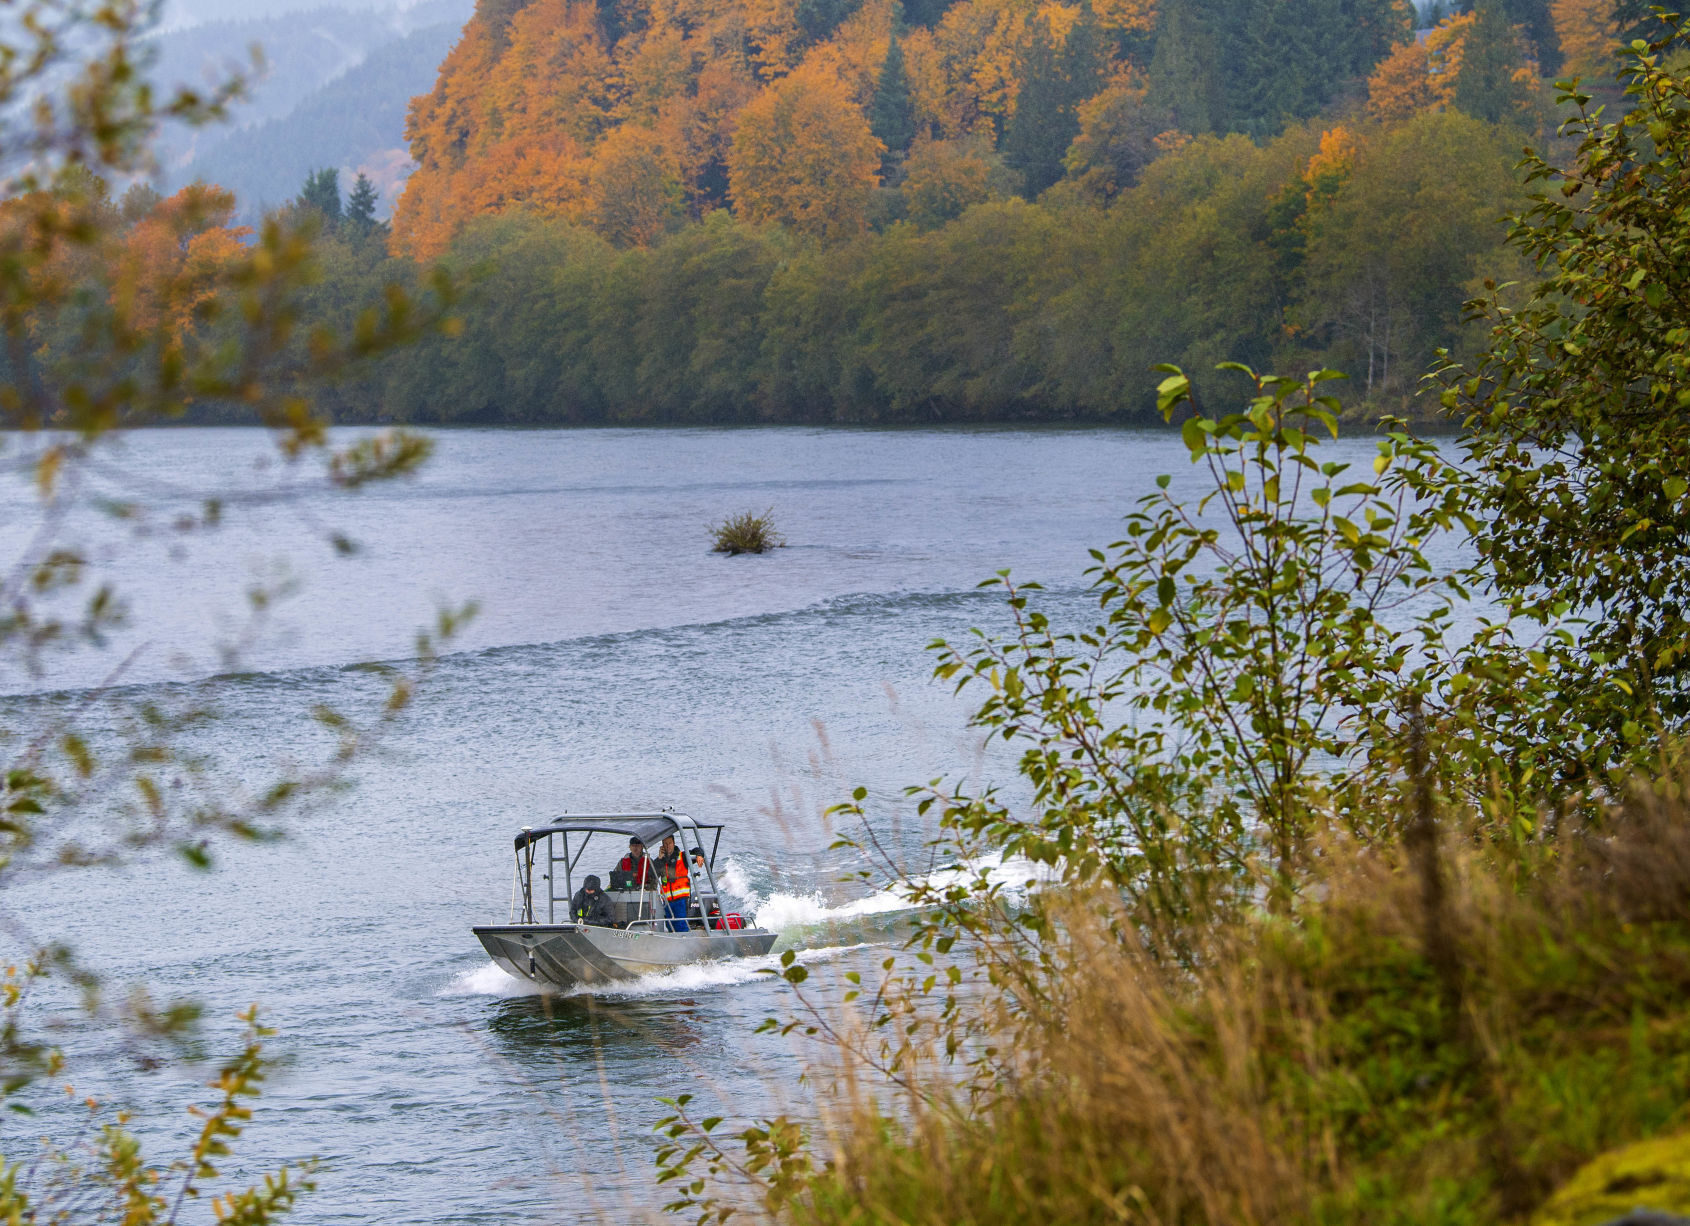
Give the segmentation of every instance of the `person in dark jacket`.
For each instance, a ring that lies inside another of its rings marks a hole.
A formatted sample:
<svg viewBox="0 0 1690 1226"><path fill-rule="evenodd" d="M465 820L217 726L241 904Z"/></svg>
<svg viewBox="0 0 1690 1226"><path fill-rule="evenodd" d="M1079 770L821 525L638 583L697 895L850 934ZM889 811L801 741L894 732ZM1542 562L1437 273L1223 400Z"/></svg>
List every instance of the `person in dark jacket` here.
<svg viewBox="0 0 1690 1226"><path fill-rule="evenodd" d="M611 927L613 922L609 901L601 889L599 878L595 875L588 875L584 881L583 887L575 893L571 902L571 917L574 922L592 926Z"/></svg>
<svg viewBox="0 0 1690 1226"><path fill-rule="evenodd" d="M658 871L646 854L645 848L641 840L636 836L630 838L629 851L617 865L614 871L620 874L627 874L630 888L641 890L656 889L659 883Z"/></svg>

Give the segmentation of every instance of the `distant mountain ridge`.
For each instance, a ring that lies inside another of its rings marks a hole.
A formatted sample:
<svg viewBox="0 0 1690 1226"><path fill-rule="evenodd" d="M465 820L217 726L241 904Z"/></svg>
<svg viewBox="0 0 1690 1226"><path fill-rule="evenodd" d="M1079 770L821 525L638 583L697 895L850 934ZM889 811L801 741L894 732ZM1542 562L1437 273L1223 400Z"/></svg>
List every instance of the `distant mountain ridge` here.
<svg viewBox="0 0 1690 1226"><path fill-rule="evenodd" d="M405 109L412 95L426 90L473 8L472 0L423 0L407 7L355 8L321 6L271 17L207 23L162 31L156 38L155 80L200 86L232 72L250 70L252 46L262 49L264 68L252 81L249 98L235 108L231 123L190 132L167 133L160 152L165 188L174 188L200 178L234 190L246 217L292 198L308 171L324 165L365 172L382 188L385 214L410 168L403 135Z"/></svg>

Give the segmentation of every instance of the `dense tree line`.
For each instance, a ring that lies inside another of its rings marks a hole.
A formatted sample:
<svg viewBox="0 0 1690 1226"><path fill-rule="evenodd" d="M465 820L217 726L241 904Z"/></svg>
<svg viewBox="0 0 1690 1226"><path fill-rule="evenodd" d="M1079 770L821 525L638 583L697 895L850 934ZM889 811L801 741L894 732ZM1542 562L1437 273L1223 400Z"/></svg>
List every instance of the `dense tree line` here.
<svg viewBox="0 0 1690 1226"><path fill-rule="evenodd" d="M438 259L466 289L461 336L435 338L327 395L341 419L554 423L964 420L1089 417L1150 410L1149 368L1170 359L1199 372L1224 359L1267 367L1329 366L1352 375L1361 411L1416 414L1416 393L1437 349L1463 351L1462 304L1491 279L1518 276L1499 220L1525 198L1512 167L1523 139L1551 139L1556 116L1545 75L1556 66L1601 76L1624 18L1608 0L1479 0L1414 16L1402 0L1082 0L1033 8L1018 0L904 4L891 0L483 0L429 93L414 100L408 129L418 168L389 228L375 224L373 186L363 179L345 206L334 171L314 172L289 210L312 214L323 232L324 274L308 307L316 322L342 325L385 284L411 285Z"/></svg>
<svg viewBox="0 0 1690 1226"><path fill-rule="evenodd" d="M516 209L475 221L454 241L445 259L466 288L461 336L431 340L390 360L375 376L332 393L343 418L532 423L887 421L1101 415L1152 409L1150 366L1169 359L1201 371L1222 360L1330 364L1353 374L1358 399L1403 412L1438 346L1462 346L1461 303L1485 276L1510 268L1497 219L1519 200L1512 130L1443 109L1391 124L1295 125L1264 145L1240 135L1200 137L1158 158L1105 204L1072 179L1034 203L993 191L987 155L976 155L979 191L921 205L907 201L910 218L843 242L820 242L790 228L717 210L648 246L620 246L591 227ZM339 323L382 282L415 276L415 266L344 230L329 236L314 310Z"/></svg>

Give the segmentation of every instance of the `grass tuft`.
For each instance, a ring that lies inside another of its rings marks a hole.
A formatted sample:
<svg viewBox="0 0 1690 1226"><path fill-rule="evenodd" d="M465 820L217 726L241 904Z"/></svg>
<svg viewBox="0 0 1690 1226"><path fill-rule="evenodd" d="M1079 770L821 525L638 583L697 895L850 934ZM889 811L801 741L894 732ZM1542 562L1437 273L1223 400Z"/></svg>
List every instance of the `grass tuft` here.
<svg viewBox="0 0 1690 1226"><path fill-rule="evenodd" d="M746 553L761 554L771 549L784 546L785 540L775 531L771 508L761 513L747 511L728 518L722 523L711 528L714 543L711 551L733 555Z"/></svg>

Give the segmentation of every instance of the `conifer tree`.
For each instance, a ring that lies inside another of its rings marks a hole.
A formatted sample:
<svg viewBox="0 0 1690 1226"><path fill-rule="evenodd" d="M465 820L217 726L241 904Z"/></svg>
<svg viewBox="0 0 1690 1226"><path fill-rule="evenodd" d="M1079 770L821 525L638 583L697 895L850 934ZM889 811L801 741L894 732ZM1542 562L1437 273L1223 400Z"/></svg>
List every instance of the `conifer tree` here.
<svg viewBox="0 0 1690 1226"><path fill-rule="evenodd" d="M908 151L916 133L915 117L901 44L894 33L890 41L871 103L869 117L872 134L886 147L882 162L882 178L894 175Z"/></svg>
<svg viewBox="0 0 1690 1226"><path fill-rule="evenodd" d="M378 190L361 170L357 176L354 186L347 199L345 218L354 231L361 236L369 233L376 225L375 210L378 199Z"/></svg>
<svg viewBox="0 0 1690 1226"><path fill-rule="evenodd" d="M1508 22L1519 30L1529 44L1529 51L1539 64L1541 74L1551 79L1561 70L1562 58L1550 0L1503 0L1503 12Z"/></svg>
<svg viewBox="0 0 1690 1226"><path fill-rule="evenodd" d="M336 226L342 218L342 203L338 179L338 170L334 168L323 168L309 173L297 202L301 208L316 212L328 227Z"/></svg>
<svg viewBox="0 0 1690 1226"><path fill-rule="evenodd" d="M1203 0L1167 0L1160 9L1154 52L1148 73L1150 84L1150 104L1172 115L1174 126L1188 133L1204 133L1224 129L1226 119L1219 94L1217 74L1213 70L1215 44L1205 17Z"/></svg>
<svg viewBox="0 0 1690 1226"><path fill-rule="evenodd" d="M1475 8L1475 22L1465 41L1453 99L1455 107L1470 116L1490 123L1519 122L1531 99L1526 84L1515 77L1521 65L1521 51L1512 25L1499 0L1482 0Z"/></svg>
<svg viewBox="0 0 1690 1226"><path fill-rule="evenodd" d="M1278 133L1287 121L1318 114L1350 81L1362 79L1411 33L1408 9L1390 0L1281 0L1267 5L1250 0L1164 0L1150 72L1152 103L1175 114L1180 129L1190 132L1244 132L1261 139Z"/></svg>
<svg viewBox="0 0 1690 1226"><path fill-rule="evenodd" d="M496 39L502 44L506 38L508 26L513 16L527 5L530 0L476 0L475 19L483 23Z"/></svg>
<svg viewBox="0 0 1690 1226"><path fill-rule="evenodd" d="M1001 144L1005 163L1023 175L1027 197L1033 199L1064 176L1066 151L1079 132L1078 105L1098 89L1100 45L1094 16L1088 3L1064 43L1058 46L1043 16L1032 24L1029 39L1020 59L1020 87L1015 110Z"/></svg>

